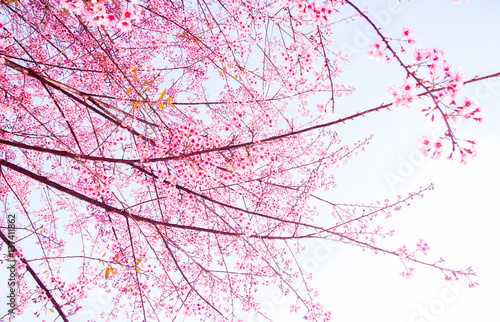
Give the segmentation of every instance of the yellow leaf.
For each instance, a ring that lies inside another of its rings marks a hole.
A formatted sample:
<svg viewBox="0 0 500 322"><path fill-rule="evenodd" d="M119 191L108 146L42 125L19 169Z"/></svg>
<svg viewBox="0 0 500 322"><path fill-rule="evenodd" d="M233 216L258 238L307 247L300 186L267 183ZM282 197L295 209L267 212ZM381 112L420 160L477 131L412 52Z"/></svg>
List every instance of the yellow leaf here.
<svg viewBox="0 0 500 322"><path fill-rule="evenodd" d="M53 313L54 313L54 310L52 309L48 309Z"/></svg>
<svg viewBox="0 0 500 322"><path fill-rule="evenodd" d="M238 75L236 73L234 79L237 80L238 79Z"/></svg>
<svg viewBox="0 0 500 322"><path fill-rule="evenodd" d="M130 87L126 92L127 96L128 95L130 94L132 89Z"/></svg>
<svg viewBox="0 0 500 322"><path fill-rule="evenodd" d="M111 269L108 267L105 272L105 278L108 279L110 274Z"/></svg>
<svg viewBox="0 0 500 322"><path fill-rule="evenodd" d="M138 69L139 68L135 67L132 69L132 72L136 72Z"/></svg>
<svg viewBox="0 0 500 322"><path fill-rule="evenodd" d="M142 259L138 259L135 264L135 266L137 266L141 263Z"/></svg>
<svg viewBox="0 0 500 322"><path fill-rule="evenodd" d="M136 101L133 106L133 109L136 109L139 103L140 102Z"/></svg>
<svg viewBox="0 0 500 322"><path fill-rule="evenodd" d="M166 100L166 101L168 104L169 105L174 108L175 108L175 105L171 103L172 99L172 97L168 97Z"/></svg>
<svg viewBox="0 0 500 322"><path fill-rule="evenodd" d="M161 103L159 103L159 107L162 109L163 109L167 108Z"/></svg>
<svg viewBox="0 0 500 322"><path fill-rule="evenodd" d="M112 268L110 268L111 273L114 277L115 276L114 269Z"/></svg>
<svg viewBox="0 0 500 322"><path fill-rule="evenodd" d="M106 254L106 253L105 251L102 256L103 258Z"/></svg>
<svg viewBox="0 0 500 322"><path fill-rule="evenodd" d="M149 92L150 90L149 86L148 88L147 86L146 91Z"/></svg>
<svg viewBox="0 0 500 322"><path fill-rule="evenodd" d="M140 270L137 266L136 268L136 272L139 274L141 274Z"/></svg>
<svg viewBox="0 0 500 322"><path fill-rule="evenodd" d="M160 100L163 99L163 98L166 93L166 89L164 89L161 94L160 99L159 97Z"/></svg>
<svg viewBox="0 0 500 322"><path fill-rule="evenodd" d="M142 138L144 135L145 134L142 134L138 136L138 139Z"/></svg>

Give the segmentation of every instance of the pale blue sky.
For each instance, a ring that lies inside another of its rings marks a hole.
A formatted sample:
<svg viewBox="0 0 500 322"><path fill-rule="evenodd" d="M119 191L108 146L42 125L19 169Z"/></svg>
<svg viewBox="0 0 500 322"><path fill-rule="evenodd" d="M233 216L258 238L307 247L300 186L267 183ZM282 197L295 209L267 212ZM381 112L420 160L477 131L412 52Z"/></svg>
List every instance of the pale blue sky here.
<svg viewBox="0 0 500 322"><path fill-rule="evenodd" d="M432 322L500 321L500 314L496 308L500 301L497 252L499 243L496 237L500 214L497 204L500 176L498 165L500 161L500 78L483 83L470 85L465 91L466 95L476 100L484 109L485 121L480 127L473 123L463 123L458 129L459 137L478 140L478 156L466 166L444 160L421 160L418 156L418 139L442 125L429 122L419 110L403 112L382 112L344 125L339 130L345 144L375 134L368 149L337 171L339 187L326 194L338 202L370 202L399 194L404 195L430 183L435 183L435 190L402 210L386 223L398 233L387 246L414 245L419 237L428 241L432 249L428 259L432 261L443 257L449 267L462 268L473 267L479 276L475 279L481 286L469 290L465 282L447 283L439 271L417 266L416 278L408 281L398 275L403 266L396 259L342 246L326 252L322 245L313 245L304 259L315 276L314 280L326 307L332 311L332 320L340 322ZM468 77L479 76L500 71L500 2L492 0L473 0L468 4L456 5L446 0L404 1L398 14L387 14L390 1L363 1L371 6L370 17L378 17L385 35L399 35L403 27L414 27L419 47L437 47L445 49L450 63L457 68L462 66ZM385 92L386 86L400 83L403 75L398 68L368 59L365 53L370 47L363 46L364 35L369 35L362 21L349 25L350 30L340 34L339 46L358 49L362 53L352 55L352 65L345 67L345 80L357 86L358 92L338 102L337 112L342 115L376 106L389 100ZM290 317L286 305L274 305L273 321L301 321L300 316ZM399 175L402 180L394 183L386 179L392 175Z"/></svg>

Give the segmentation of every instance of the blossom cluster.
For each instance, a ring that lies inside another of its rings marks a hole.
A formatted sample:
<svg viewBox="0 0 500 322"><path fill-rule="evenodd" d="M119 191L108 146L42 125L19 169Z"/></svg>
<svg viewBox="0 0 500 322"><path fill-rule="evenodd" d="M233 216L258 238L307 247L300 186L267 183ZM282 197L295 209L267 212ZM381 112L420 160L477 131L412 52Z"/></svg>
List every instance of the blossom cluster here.
<svg viewBox="0 0 500 322"><path fill-rule="evenodd" d="M406 245L394 251L374 247L376 240L393 235L371 220L388 216L421 192L390 204L389 200L368 205L342 205L315 195L317 191L337 186L333 171L367 146L369 139L348 146L342 145L333 125L349 122L381 108L375 108L336 120L335 110L344 106L336 99L354 92L352 86L341 84L341 65L347 61L335 51L333 28L346 21L341 15L335 20L339 5L359 10L351 1L250 1L163 1L55 0L39 1L17 0L22 6L6 0L0 8L3 26L0 36L11 43L2 47L0 134L1 169L0 194L7 210L22 205L26 210L19 245L29 245L29 262L44 260L48 277L41 266L33 275L48 286L42 293L20 283L23 305L31 299L59 302L62 314L72 315L79 309L76 304L92 287L115 290L110 318L132 320L175 319L179 313L212 321L241 320L234 312L260 309L255 296L260 285L280 284L283 293L296 296L292 311L304 312L309 320L329 320L330 316L315 298L316 292L307 284L310 278L296 263L295 251L303 251L303 240L317 238L359 246L401 257L404 265L416 259L416 254L429 252L429 246L421 240L413 253ZM459 104L459 93L464 84L463 72L454 73L439 49L416 49L413 63L405 63L404 50L393 50L394 44L413 46L416 41L414 31L407 27L397 39L381 36L371 47L373 57L399 63L407 76L402 84L388 90L397 107L410 107L424 95L436 101L425 113L441 115L447 123L459 118L481 120L480 111L470 99ZM80 261L74 279L61 281L56 272L75 264ZM319 201L333 207L326 223L320 217ZM441 142L433 147L439 155L443 149ZM415 270L409 268L404 276L410 277ZM305 282L297 288L292 281Z"/></svg>
<svg viewBox="0 0 500 322"><path fill-rule="evenodd" d="M405 263L412 259L415 259L416 255L416 252L420 251L426 256L430 250L430 246L423 239L419 239L417 243L417 249L411 252L406 245L404 245L396 249L395 253L398 255L405 266L405 271L400 274L404 277L410 279L415 276L416 271L415 268L411 268L407 267Z"/></svg>
<svg viewBox="0 0 500 322"><path fill-rule="evenodd" d="M285 0L281 0L280 3L281 6L291 8L295 8L300 19L307 20L311 19L318 25L324 25L332 16L336 12L338 12L334 7L337 1L331 3L333 4L326 3L322 3L318 1Z"/></svg>
<svg viewBox="0 0 500 322"><path fill-rule="evenodd" d="M142 16L141 13L141 8L138 3L138 0L133 0L128 3L130 4L120 8L112 7L115 5L110 3L106 0L93 0L89 2L81 0L62 0L61 2L64 8L69 12L80 16L87 21L91 22L96 26L112 26L117 28L124 32L132 30L132 21L139 22Z"/></svg>
<svg viewBox="0 0 500 322"><path fill-rule="evenodd" d="M424 154L436 158L441 156L446 141L451 142L452 152L449 157L453 157L455 151L459 151L461 162L466 162L469 156L475 155L474 149L475 145L474 141L456 139L454 132L454 126L460 119L471 120L481 123L483 118L482 111L470 98L460 99L460 95L465 79L465 74L461 69L454 71L445 56L445 52L441 49L435 48L415 48L414 53L414 60L412 64L404 64L401 57L397 56L407 73L404 86L393 86L388 88L387 92L393 101L392 106L406 109L411 107L418 101L422 101L426 96L430 102L429 106L421 110L434 122L437 117L442 120L446 128L444 135L432 141L426 137L423 141L422 150ZM391 55L396 55L395 51L384 42L377 40L372 45L372 50L369 55L376 58L381 58L386 56L386 62ZM413 30L405 29L403 33L409 45L414 41ZM407 53L406 49L402 47L401 54ZM466 144L465 148L460 144Z"/></svg>

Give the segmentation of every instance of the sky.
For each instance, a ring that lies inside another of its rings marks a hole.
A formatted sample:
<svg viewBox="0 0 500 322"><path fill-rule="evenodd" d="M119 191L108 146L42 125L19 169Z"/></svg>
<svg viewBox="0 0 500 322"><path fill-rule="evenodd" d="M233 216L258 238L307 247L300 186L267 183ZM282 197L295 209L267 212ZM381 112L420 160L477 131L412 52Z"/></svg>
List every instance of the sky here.
<svg viewBox="0 0 500 322"><path fill-rule="evenodd" d="M444 266L461 269L471 266L478 275L472 280L479 283L478 287L470 289L466 281L446 282L442 273L437 270L416 266L416 276L409 281L398 275L404 269L397 258L360 251L352 247L317 243L300 259L313 276L313 284L319 292L324 306L332 312L332 320L339 322L439 322L500 321L500 313L497 308L500 298L500 288L497 227L500 223L497 197L500 192L500 78L481 83L472 84L465 89L464 96L472 97L484 110L485 119L482 125L463 123L457 128L459 137L476 140L478 144L478 155L465 166L445 159L433 160L421 158L418 140L425 135L430 135L442 125L432 123L418 110L379 113L344 125L336 129L345 143L357 141L373 134L373 139L368 148L339 169L336 175L338 187L324 195L337 202L371 202L410 193L433 182L435 189L395 214L384 224L397 232L390 241L383 241L393 249L403 245L414 246L420 237L430 244L431 250L426 259L432 262L444 257ZM416 33L418 47L436 47L445 49L450 62L455 68L462 67L469 78L500 72L500 1L472 1L468 4L457 5L447 0L414 0L403 4L396 10L390 11L392 1L365 1L370 7L369 16L378 22L385 34L399 35L404 27L413 27ZM356 84L357 93L336 103L336 111L342 116L389 102L385 91L387 86L401 83L403 79L400 72L388 65L368 58L370 31L365 24L357 22L339 34L338 47L351 49L352 64L345 67L344 81ZM301 321L302 317L289 315L287 301L271 291L262 296L274 321Z"/></svg>
<svg viewBox="0 0 500 322"><path fill-rule="evenodd" d="M413 246L421 237L431 245L431 251L427 258L431 261L444 257L446 267L461 269L471 266L477 273L478 288L469 289L465 282L446 282L442 273L434 269L416 266L416 276L408 281L399 275L403 268L399 261L391 256L378 255L347 246L313 242L299 260L304 266L305 271L313 274L312 283L317 290L326 309L332 311L332 320L339 322L437 322L500 321L500 312L496 308L500 300L500 288L497 227L500 223L497 201L500 178L500 79L469 85L464 93L475 100L484 109L485 119L482 125L463 123L458 129L458 136L478 141L478 156L465 166L446 160L431 160L420 157L418 140L425 135L429 135L441 125L432 123L418 110L377 113L341 126L335 129L346 144L374 135L368 148L336 171L338 187L323 195L336 202L368 203L407 194L434 183L435 189L395 214L385 225L396 231L396 235L384 244L393 249L402 245ZM399 35L404 27L413 27L417 36L417 46L444 48L451 65L464 68L468 78L500 72L500 0L473 0L468 4L456 5L448 0L418 0L406 1L396 10L390 8L394 0L355 1L362 8L364 3L370 6L369 14L381 27L385 34ZM338 29L337 46L351 50L351 64L344 67L345 72L340 81L356 85L357 90L352 96L336 101L336 112L339 117L389 102L385 87L402 83L402 75L397 66L371 60L366 56L372 34L363 22L356 22ZM258 294L273 321L302 321L301 316L289 314L289 301L271 288ZM98 290L84 305L90 308L86 314L71 320L80 321L110 304L110 295ZM28 314L15 321L32 321L33 317ZM260 321L249 315L247 321Z"/></svg>

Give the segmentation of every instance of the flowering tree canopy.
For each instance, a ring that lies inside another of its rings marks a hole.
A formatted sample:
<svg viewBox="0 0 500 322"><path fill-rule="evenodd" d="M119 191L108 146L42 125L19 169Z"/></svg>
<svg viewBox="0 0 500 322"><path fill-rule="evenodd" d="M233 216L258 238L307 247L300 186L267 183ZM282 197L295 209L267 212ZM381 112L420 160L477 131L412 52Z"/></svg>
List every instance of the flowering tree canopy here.
<svg viewBox="0 0 500 322"><path fill-rule="evenodd" d="M446 129L437 140L423 139L422 152L431 157L447 156L464 161L474 153L474 141L457 138L453 125L460 119L481 122L481 111L473 101L458 96L463 86L498 74L466 79L462 70L453 69L440 48L417 48L413 29L406 28L398 35L385 35L370 17L370 12L348 0L159 1L155 0L2 0L0 39L0 195L5 212L17 212L16 243L11 242L4 228L0 234L4 246L14 251L18 276L16 314L22 314L31 304L39 314L50 310L66 321L82 307L78 303L94 288L115 289L114 306L102 319L125 317L130 320L163 321L180 316L195 316L210 321L243 320L245 312L260 312L255 294L261 286L274 284L297 300L293 308L310 320L328 320L330 315L318 302L294 255L302 251L303 240L319 238L401 257L406 278L413 274L415 264L434 266L448 278L470 277L472 269L455 270L421 259L430 248L425 241L391 250L378 247L376 241L392 232L369 224L376 216L387 216L430 187L403 198L362 206L341 206L317 196L314 192L336 187L332 171L366 146L368 139L351 146L342 145L334 127L377 111L411 108L425 98L428 104L423 112ZM354 87L342 83L341 68L350 67L348 54L333 50L335 24L362 19L377 33L368 55L400 67L406 77L388 91L392 102L344 117L337 118L338 98L352 93ZM67 280L60 272L69 267L76 273ZM327 204L331 213L319 213L317 203ZM2 218L2 227L9 227L8 218ZM300 289L293 281L302 280Z"/></svg>

